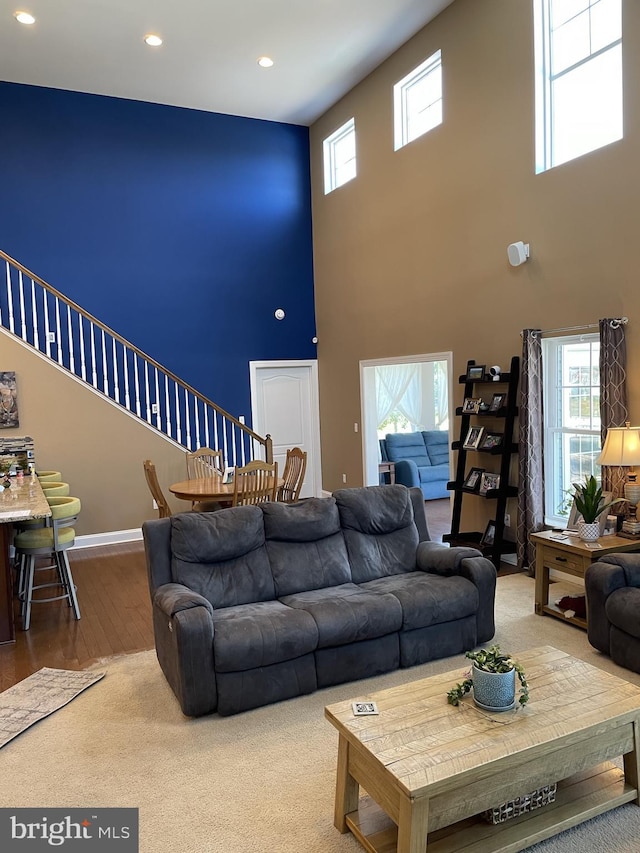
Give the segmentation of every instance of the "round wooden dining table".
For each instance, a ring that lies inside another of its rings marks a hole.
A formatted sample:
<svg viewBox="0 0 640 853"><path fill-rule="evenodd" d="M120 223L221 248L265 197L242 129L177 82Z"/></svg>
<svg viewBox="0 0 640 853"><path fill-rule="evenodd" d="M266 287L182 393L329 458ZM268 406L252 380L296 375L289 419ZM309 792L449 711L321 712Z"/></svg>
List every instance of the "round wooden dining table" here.
<svg viewBox="0 0 640 853"><path fill-rule="evenodd" d="M233 501L234 487L233 482L226 484L222 483L222 477L212 476L204 478L194 478L175 483L168 488L170 492L180 499L193 502L208 501L217 501L222 504L229 504ZM284 483L283 478L278 478L277 486L278 490Z"/></svg>

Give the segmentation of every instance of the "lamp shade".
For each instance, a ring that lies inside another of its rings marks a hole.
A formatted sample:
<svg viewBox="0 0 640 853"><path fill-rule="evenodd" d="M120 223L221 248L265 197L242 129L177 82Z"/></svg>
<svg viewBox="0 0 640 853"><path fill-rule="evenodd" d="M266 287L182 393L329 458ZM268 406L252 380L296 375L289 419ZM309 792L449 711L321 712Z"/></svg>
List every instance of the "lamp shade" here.
<svg viewBox="0 0 640 853"><path fill-rule="evenodd" d="M626 427L612 428L608 429L604 445L596 463L602 466L623 467L631 467L640 466L640 427L624 426Z"/></svg>

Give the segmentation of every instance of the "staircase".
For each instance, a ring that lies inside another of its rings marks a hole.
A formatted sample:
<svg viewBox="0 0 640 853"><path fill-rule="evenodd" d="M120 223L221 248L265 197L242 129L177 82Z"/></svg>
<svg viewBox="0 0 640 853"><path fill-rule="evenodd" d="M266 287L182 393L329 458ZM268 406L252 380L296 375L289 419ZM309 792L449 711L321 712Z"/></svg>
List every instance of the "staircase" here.
<svg viewBox="0 0 640 853"><path fill-rule="evenodd" d="M0 262L5 261L6 283L0 286L0 326L93 389L188 451L204 446L221 449L228 466L241 466L254 459L274 460L271 436L261 437L249 428L80 307L0 249Z"/></svg>

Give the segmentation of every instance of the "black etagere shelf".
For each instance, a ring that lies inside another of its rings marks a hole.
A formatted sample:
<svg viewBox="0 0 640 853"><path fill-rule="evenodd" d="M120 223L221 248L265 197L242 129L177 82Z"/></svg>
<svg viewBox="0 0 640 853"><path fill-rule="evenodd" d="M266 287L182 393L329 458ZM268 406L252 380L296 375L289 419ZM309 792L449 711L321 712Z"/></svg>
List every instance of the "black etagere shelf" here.
<svg viewBox="0 0 640 853"><path fill-rule="evenodd" d="M464 404L456 409L456 416L460 418L459 440L452 442L451 448L457 451L456 479L447 484L447 488L454 493L451 533L443 535L443 540L453 545L470 545L477 548L499 568L502 554L515 553L515 543L504 538L507 499L518 496L517 484L510 483L512 457L518 453L518 444L513 440L515 421L518 415L517 399L519 380L520 358L515 356L511 359L509 372L500 374L497 381L472 359L467 364L467 373L459 378L459 383L464 385ZM485 531L460 531L463 499L469 496L486 501L495 501L495 512ZM472 412L466 408L468 401L482 399L490 393L505 395L504 403L492 410L482 409ZM474 469L490 476L499 475L498 486L481 492L479 487L483 480L482 473L473 478ZM481 447L485 431L499 443L495 446ZM470 446L468 440L474 430L481 438ZM496 467L500 470L485 471L484 464ZM473 485L468 485L471 478Z"/></svg>

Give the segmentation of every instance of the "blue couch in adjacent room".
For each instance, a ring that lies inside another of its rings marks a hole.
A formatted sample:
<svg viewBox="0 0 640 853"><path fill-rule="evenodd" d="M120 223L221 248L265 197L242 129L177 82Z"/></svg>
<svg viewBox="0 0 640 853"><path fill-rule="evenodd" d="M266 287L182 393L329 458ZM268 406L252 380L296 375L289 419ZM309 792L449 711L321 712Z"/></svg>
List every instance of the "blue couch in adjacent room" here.
<svg viewBox="0 0 640 853"><path fill-rule="evenodd" d="M421 489L425 500L445 498L450 496L446 486L451 477L449 467L449 436L447 431L430 430L408 433L390 433L380 442L382 455L387 460L395 463L395 482L410 487L417 487Z"/></svg>

